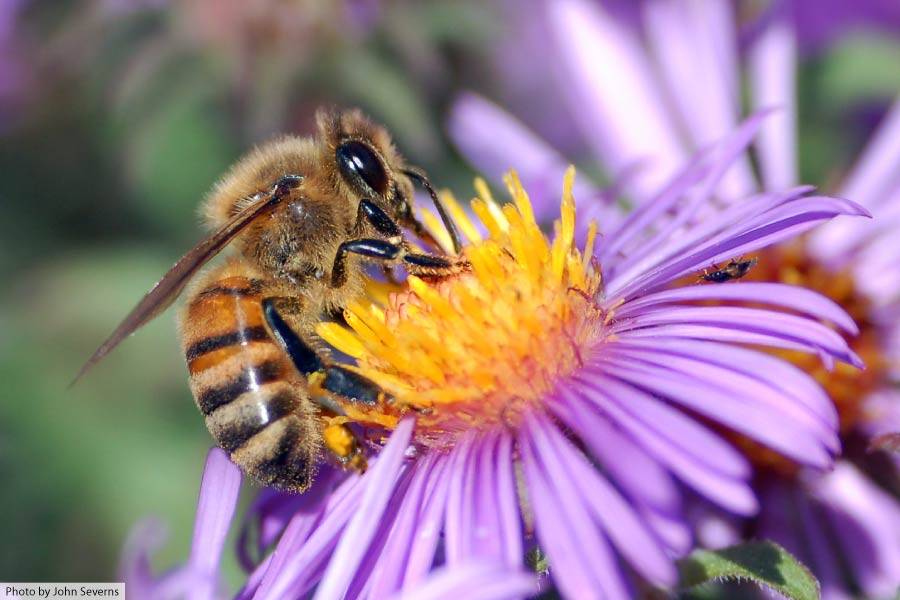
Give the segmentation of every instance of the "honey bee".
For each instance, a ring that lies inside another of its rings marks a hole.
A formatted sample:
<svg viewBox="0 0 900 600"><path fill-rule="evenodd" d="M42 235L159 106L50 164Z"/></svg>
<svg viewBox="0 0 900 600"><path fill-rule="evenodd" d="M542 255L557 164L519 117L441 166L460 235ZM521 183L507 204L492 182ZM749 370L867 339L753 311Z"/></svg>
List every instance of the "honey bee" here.
<svg viewBox="0 0 900 600"><path fill-rule="evenodd" d="M364 293L368 264L380 264L387 272L400 263L411 273L435 278L465 271L467 264L459 255L459 235L423 171L408 165L394 147L387 131L356 111L321 110L317 114L314 138L282 137L261 145L236 163L213 188L202 206L206 224L213 232L181 258L146 295L85 364L76 380L134 331L165 310L187 286L187 300L179 315L179 329L193 396L216 442L246 474L266 485L297 493L310 487L324 446L347 468L363 471L366 461L358 440L346 425L329 425L329 418L340 413L341 402L373 404L391 399L373 382L329 359L313 329L324 314L336 313ZM412 212L413 183L419 183L429 192L453 243L455 254L418 252L403 238L403 226L437 251L438 245ZM238 251L222 264L197 275L199 270L229 244Z"/></svg>
<svg viewBox="0 0 900 600"><path fill-rule="evenodd" d="M757 257L745 260L733 259L726 265L711 272L704 271L701 277L702 280L713 283L721 283L742 278L747 275L752 268L758 263Z"/></svg>

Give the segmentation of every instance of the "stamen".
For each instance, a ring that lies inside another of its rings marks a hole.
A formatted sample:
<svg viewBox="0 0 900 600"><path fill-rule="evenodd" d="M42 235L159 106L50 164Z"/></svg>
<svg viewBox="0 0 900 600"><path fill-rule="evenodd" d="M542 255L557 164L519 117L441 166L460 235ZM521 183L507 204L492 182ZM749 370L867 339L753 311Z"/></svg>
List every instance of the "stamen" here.
<svg viewBox="0 0 900 600"><path fill-rule="evenodd" d="M575 202L572 194L574 168L567 171L556 237L549 242L536 223L528 196L514 172L506 178L512 202L501 207L496 204L482 179L474 183L480 198L471 201L472 211L487 231L486 238L452 198L446 195L443 202L469 243L462 251L472 267L468 272L435 281L410 276L403 290L390 295L386 303L354 304L346 314L349 331L332 325L318 327L322 338L357 359L358 371L384 388L395 401L372 407L348 406L346 415L357 422L390 427L409 411L417 411L416 441L434 447L451 447L460 435L474 428L488 429L518 423L527 411L541 410L561 379L578 369L603 332L608 314L596 304L601 278L590 257L584 255L574 246ZM437 220L424 218L437 238L442 228ZM597 226L592 224L585 250L592 251Z"/></svg>

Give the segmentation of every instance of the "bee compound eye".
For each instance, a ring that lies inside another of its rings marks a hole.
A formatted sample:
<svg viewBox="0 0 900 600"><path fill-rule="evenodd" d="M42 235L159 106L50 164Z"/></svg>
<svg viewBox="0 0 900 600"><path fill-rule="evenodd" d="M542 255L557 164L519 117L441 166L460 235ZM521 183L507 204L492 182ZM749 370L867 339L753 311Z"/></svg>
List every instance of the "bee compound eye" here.
<svg viewBox="0 0 900 600"><path fill-rule="evenodd" d="M372 149L362 142L356 141L351 141L341 144L336 151L336 159L344 177L351 181L357 178L361 179L366 185L378 194L385 194L388 187L388 177L380 160Z"/></svg>

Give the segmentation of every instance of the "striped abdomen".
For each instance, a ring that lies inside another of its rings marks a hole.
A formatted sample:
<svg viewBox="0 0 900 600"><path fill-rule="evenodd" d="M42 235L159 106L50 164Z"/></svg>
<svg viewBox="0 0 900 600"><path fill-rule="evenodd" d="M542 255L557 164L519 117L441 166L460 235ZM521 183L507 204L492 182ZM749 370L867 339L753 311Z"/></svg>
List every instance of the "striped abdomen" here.
<svg viewBox="0 0 900 600"><path fill-rule="evenodd" d="M190 386L200 411L204 414L208 428L218 443L244 471L265 484L292 491L304 491L311 482L320 443L320 433L316 411L307 397L305 385L287 356L270 334L265 323L261 303L265 296L265 282L235 273L234 263L209 276L193 293L181 317L183 347L190 374Z"/></svg>

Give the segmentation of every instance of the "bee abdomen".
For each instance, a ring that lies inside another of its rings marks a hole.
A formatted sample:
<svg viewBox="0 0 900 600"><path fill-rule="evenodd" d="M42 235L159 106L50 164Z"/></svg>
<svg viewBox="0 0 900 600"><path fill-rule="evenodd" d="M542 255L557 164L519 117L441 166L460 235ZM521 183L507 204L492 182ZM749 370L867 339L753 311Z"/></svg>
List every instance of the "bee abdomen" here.
<svg viewBox="0 0 900 600"><path fill-rule="evenodd" d="M207 425L220 447L227 451L235 463L256 479L268 485L292 491L301 491L307 488L313 475L319 440L319 431L309 424L316 422L306 414L310 403L300 395L305 393L303 388L286 381L280 381L247 391L232 401L215 409L206 418Z"/></svg>
<svg viewBox="0 0 900 600"><path fill-rule="evenodd" d="M217 442L245 472L266 484L293 491L303 491L311 481L320 442L313 405L306 396L306 386L282 349L266 329L262 312L263 286L246 277L232 276L213 281L193 295L183 314L183 346L191 377L191 388L199 409L204 414L208 428Z"/></svg>
<svg viewBox="0 0 900 600"><path fill-rule="evenodd" d="M208 427L222 449L232 453L244 446L255 436L272 423L289 416L298 408L297 392L287 384L281 382L249 390L239 395L232 401L219 406L207 414L206 421Z"/></svg>

